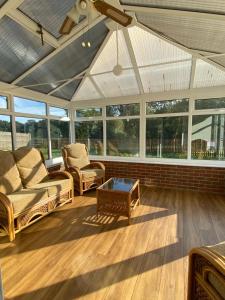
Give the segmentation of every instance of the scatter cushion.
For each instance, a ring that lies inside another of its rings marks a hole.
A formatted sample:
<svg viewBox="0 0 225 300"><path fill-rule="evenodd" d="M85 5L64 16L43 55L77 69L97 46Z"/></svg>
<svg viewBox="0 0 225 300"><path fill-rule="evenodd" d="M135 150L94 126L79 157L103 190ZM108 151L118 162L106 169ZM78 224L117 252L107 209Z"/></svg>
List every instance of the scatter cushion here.
<svg viewBox="0 0 225 300"><path fill-rule="evenodd" d="M85 169L80 171L82 176L82 180L87 180L99 177L103 177L104 175L104 170L100 169Z"/></svg>
<svg viewBox="0 0 225 300"><path fill-rule="evenodd" d="M44 189L35 190L33 189L23 189L21 190L16 192L9 195L8 196L8 197L12 204L14 211L14 215L16 215L20 213L25 211L25 210L33 208L35 204L37 204L41 202L42 201L47 201L48 199L48 194L46 190Z"/></svg>
<svg viewBox="0 0 225 300"><path fill-rule="evenodd" d="M39 183L45 179L47 177L48 173L44 164L41 157L40 153L37 149L33 148L25 147L23 147L18 149L13 152L23 185L27 188Z"/></svg>
<svg viewBox="0 0 225 300"><path fill-rule="evenodd" d="M50 179L50 180L43 182L40 183L33 186L32 185L32 189L45 189L47 192L49 197L53 196L58 195L65 190L71 189L71 180L69 179Z"/></svg>
<svg viewBox="0 0 225 300"><path fill-rule="evenodd" d="M67 152L68 159L67 160L68 165L72 167L72 166L76 167L80 169L86 166L90 163L86 149L86 148L85 144L75 143L77 144L71 144L64 147L64 148Z"/></svg>
<svg viewBox="0 0 225 300"><path fill-rule="evenodd" d="M16 165L14 158L11 152L9 151L1 151L0 149L0 192L7 195L19 190L22 189L22 183L19 172Z"/></svg>

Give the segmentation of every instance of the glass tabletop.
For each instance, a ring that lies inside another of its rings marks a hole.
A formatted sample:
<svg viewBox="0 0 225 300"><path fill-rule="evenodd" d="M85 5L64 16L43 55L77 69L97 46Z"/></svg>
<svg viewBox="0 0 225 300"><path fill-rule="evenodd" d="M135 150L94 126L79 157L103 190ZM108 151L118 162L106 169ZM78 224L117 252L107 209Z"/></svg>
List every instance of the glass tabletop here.
<svg viewBox="0 0 225 300"><path fill-rule="evenodd" d="M109 180L100 187L99 188L99 189L115 191L120 191L129 192L132 188L134 184L135 184L137 180L133 179L123 178L112 178Z"/></svg>

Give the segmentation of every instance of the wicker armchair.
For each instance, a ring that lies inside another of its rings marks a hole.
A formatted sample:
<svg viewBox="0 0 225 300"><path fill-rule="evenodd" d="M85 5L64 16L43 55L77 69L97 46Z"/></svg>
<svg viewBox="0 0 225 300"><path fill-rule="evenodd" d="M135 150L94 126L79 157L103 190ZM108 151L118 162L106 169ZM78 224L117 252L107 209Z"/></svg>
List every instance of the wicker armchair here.
<svg viewBox="0 0 225 300"><path fill-rule="evenodd" d="M13 152L7 151L0 151L0 226L0 230L9 235L10 242L15 239L15 234L51 212L57 207L73 200L73 177L67 172L58 172L48 173L44 163L43 155L35 148L22 147Z"/></svg>
<svg viewBox="0 0 225 300"><path fill-rule="evenodd" d="M81 195L86 191L92 188L95 188L101 185L105 180L105 167L102 163L98 162L94 162L90 163L88 156L88 151L85 144L75 143L77 144L72 144L64 146L62 150L62 154L64 161L66 171L70 172L72 174L74 181L74 189Z"/></svg>
<svg viewBox="0 0 225 300"><path fill-rule="evenodd" d="M193 249L190 254L189 259L189 272L188 295L188 300L213 300L211 299L220 300L225 299L225 242L212 246L202 247Z"/></svg>

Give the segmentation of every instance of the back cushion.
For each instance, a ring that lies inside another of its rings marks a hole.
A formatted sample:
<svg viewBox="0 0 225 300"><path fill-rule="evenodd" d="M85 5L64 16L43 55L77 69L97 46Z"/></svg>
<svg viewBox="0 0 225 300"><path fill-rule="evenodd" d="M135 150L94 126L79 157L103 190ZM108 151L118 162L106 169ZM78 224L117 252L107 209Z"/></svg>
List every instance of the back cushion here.
<svg viewBox="0 0 225 300"><path fill-rule="evenodd" d="M44 164L42 161L42 158L39 151L37 149L33 148L26 147L22 147L13 152L16 162L24 187L31 187L36 184L40 183L42 181L47 177L48 173Z"/></svg>
<svg viewBox="0 0 225 300"><path fill-rule="evenodd" d="M68 157L68 161L67 161L69 166L74 166L79 168L80 169L86 166L90 163L86 149L86 148L85 144L75 143L77 144L71 144L64 147L64 148L67 152Z"/></svg>
<svg viewBox="0 0 225 300"><path fill-rule="evenodd" d="M0 149L0 192L4 194L10 194L21 189L22 189L22 184L18 169L17 168L14 158L11 152L9 151L1 151Z"/></svg>

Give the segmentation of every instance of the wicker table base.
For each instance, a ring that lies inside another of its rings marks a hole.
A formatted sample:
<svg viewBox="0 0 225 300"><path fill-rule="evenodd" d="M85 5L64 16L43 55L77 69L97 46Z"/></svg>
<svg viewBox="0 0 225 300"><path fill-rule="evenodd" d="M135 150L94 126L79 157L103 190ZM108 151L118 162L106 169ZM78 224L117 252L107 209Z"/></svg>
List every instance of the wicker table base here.
<svg viewBox="0 0 225 300"><path fill-rule="evenodd" d="M111 178L98 188L97 189L97 217L99 213L109 213L121 216L124 216L128 217L128 224L130 224L131 214L132 210L138 205L140 204L140 193L139 180L128 179L116 178Z"/></svg>

